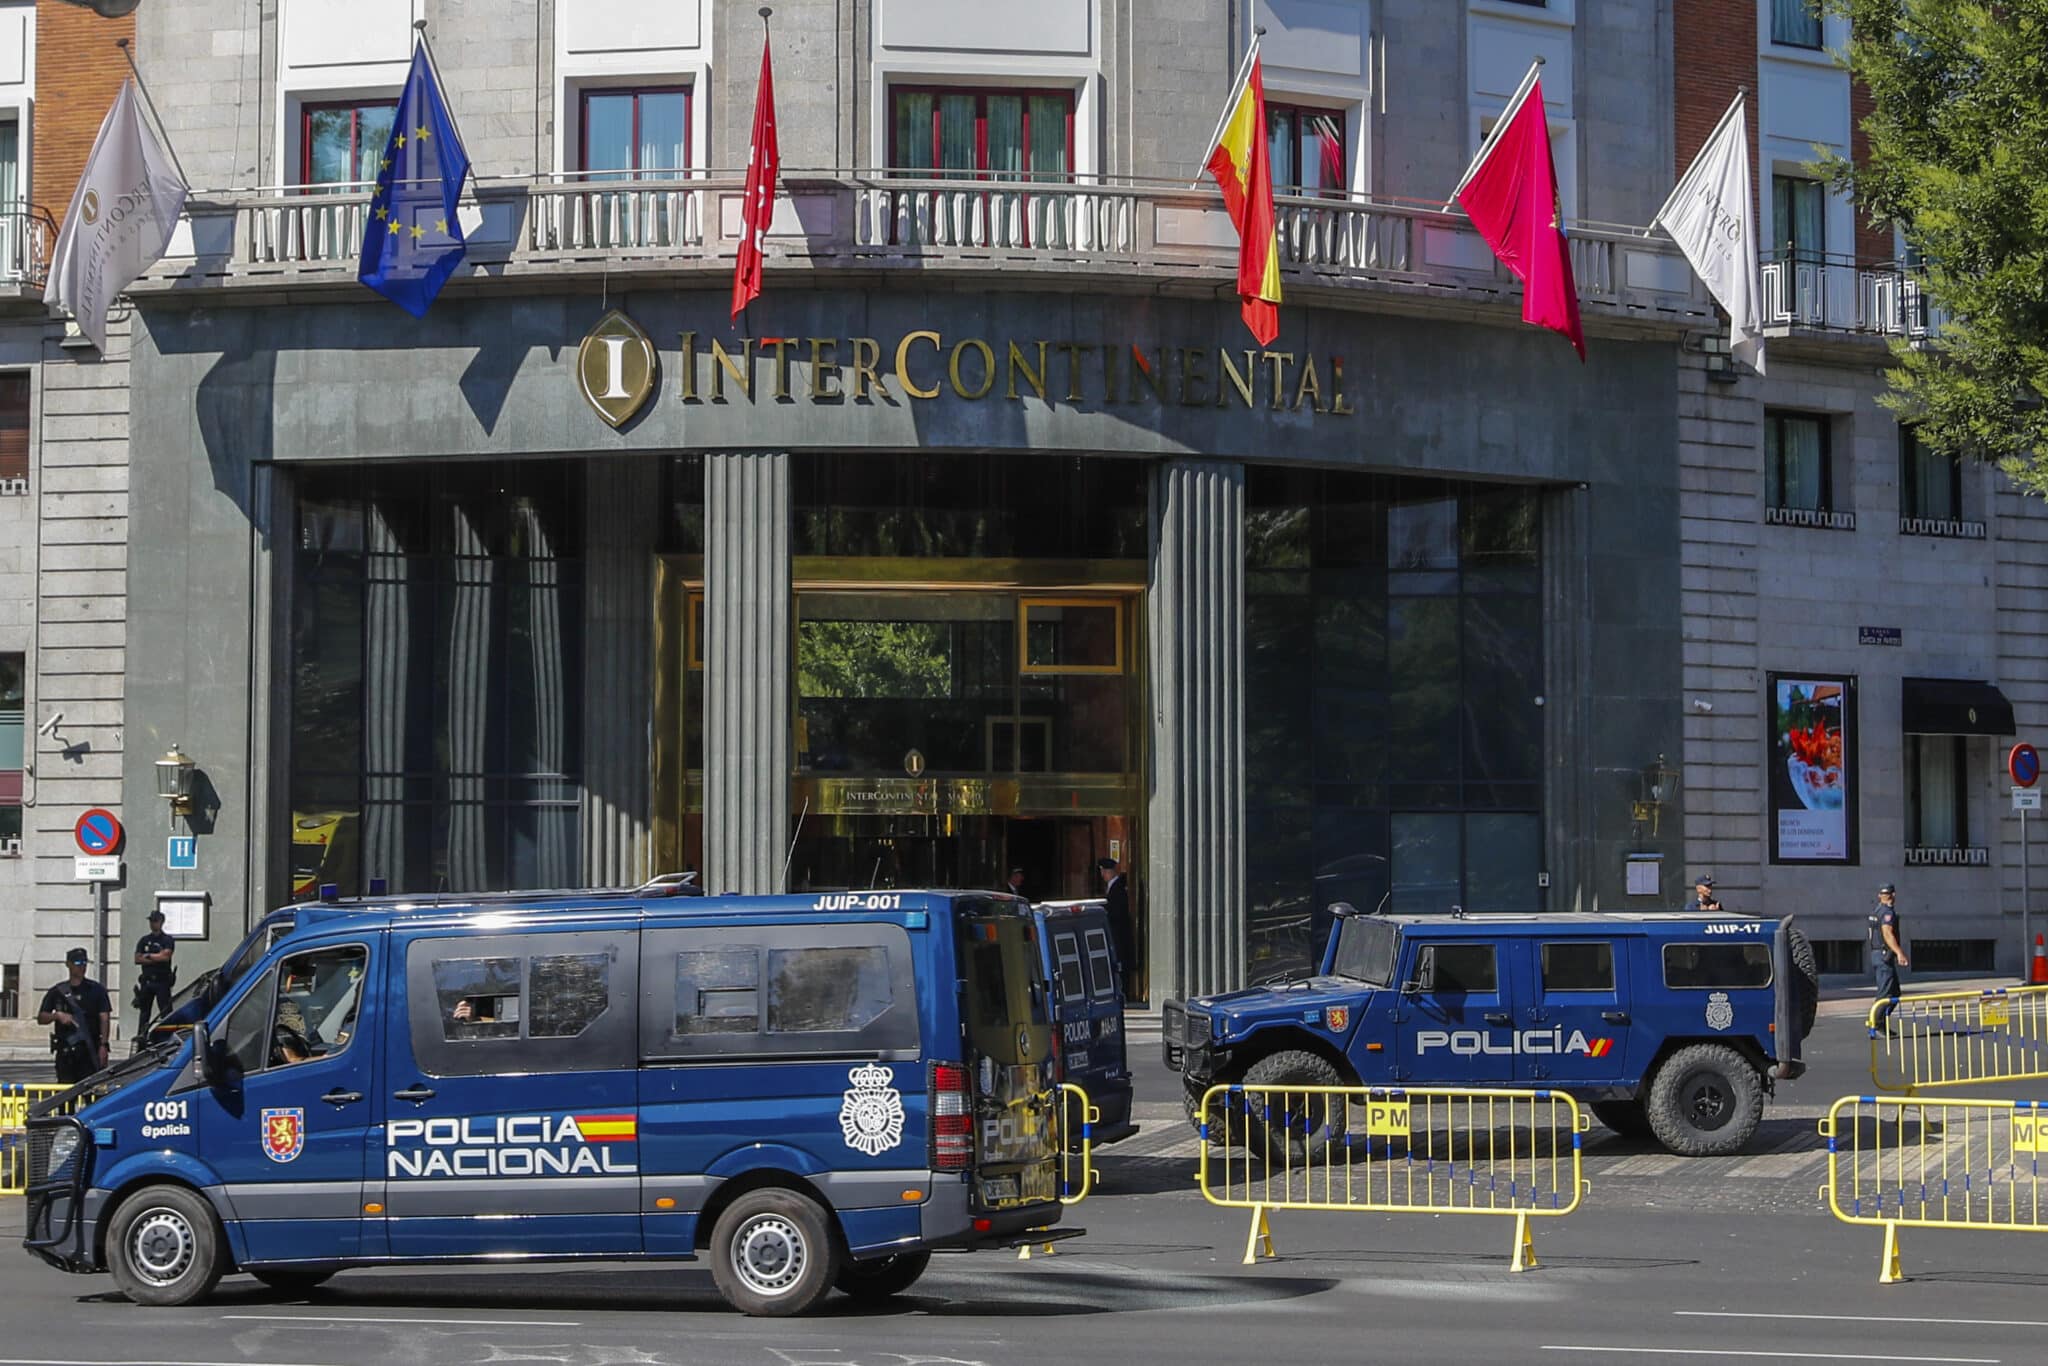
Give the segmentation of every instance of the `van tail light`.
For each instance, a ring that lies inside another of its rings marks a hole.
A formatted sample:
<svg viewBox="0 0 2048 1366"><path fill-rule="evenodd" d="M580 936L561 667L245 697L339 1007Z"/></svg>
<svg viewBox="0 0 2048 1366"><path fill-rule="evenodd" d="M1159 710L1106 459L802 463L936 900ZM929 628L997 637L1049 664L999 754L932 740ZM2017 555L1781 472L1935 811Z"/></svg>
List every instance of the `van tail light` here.
<svg viewBox="0 0 2048 1366"><path fill-rule="evenodd" d="M931 1125L930 1164L933 1170L965 1170L972 1165L972 1123L969 1072L962 1064L935 1061L930 1067L930 1105Z"/></svg>

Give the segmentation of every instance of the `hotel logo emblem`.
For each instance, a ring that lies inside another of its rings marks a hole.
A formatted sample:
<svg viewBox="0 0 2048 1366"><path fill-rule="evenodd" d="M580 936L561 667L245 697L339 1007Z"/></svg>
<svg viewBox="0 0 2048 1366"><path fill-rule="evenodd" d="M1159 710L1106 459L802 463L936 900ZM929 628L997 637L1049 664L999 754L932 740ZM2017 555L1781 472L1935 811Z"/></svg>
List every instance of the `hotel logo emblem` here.
<svg viewBox="0 0 2048 1366"><path fill-rule="evenodd" d="M654 346L645 332L620 310L614 309L604 315L579 344L576 361L578 387L584 398L607 424L617 429L639 411L655 388L656 357Z"/></svg>

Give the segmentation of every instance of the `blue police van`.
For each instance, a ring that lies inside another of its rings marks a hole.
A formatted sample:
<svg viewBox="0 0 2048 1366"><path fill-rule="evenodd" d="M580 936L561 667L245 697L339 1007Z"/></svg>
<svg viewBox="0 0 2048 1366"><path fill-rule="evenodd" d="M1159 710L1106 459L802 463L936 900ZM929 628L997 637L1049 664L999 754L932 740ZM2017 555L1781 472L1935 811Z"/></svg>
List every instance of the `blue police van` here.
<svg viewBox="0 0 2048 1366"><path fill-rule="evenodd" d="M236 1268L279 1288L308 1289L345 1267L401 1263L609 1258L708 1259L720 1293L748 1314L799 1314L835 1287L859 1297L889 1296L913 1284L935 1250L1012 1246L1061 1236L1059 1111L1037 924L1025 902L994 894L895 892L683 899L632 892L510 895L428 904L389 899L295 906L292 927L228 988L203 1020L42 1105L30 1120L26 1247L66 1271L108 1271L127 1297L151 1306L192 1303Z"/></svg>
<svg viewBox="0 0 2048 1366"><path fill-rule="evenodd" d="M1136 1134L1137 1126L1132 1120L1134 1086L1127 1060L1123 993L1116 966L1105 901L1098 899L1036 903L1032 911L1038 924L1042 969L1053 985L1053 1045L1061 1080L1083 1087L1099 1116L1088 1136L1094 1146L1111 1144ZM1069 1133L1070 1146L1079 1138Z"/></svg>
<svg viewBox="0 0 2048 1366"><path fill-rule="evenodd" d="M1162 1033L1167 1066L1182 1074L1191 1117L1210 1086L1425 1086L1538 1088L1564 1091L1587 1103L1607 1126L1629 1135L1652 1136L1674 1154L1723 1155L1739 1151L1754 1134L1773 1083L1803 1074L1800 1045L1814 1023L1818 982L1812 950L1789 918L1774 920L1710 913L1366 915L1341 906L1318 973L1305 979L1163 1004ZM1314 1115L1289 1115L1290 1130L1269 1133L1268 1148L1297 1151L1340 1122L1341 1106L1314 1100Z"/></svg>

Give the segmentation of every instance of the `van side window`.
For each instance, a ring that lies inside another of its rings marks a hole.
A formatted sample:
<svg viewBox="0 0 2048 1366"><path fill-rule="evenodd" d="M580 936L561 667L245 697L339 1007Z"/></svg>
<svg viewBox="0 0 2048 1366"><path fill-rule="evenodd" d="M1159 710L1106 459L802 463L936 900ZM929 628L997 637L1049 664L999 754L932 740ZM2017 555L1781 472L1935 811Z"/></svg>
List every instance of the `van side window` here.
<svg viewBox="0 0 2048 1366"><path fill-rule="evenodd" d="M274 971L256 983L232 1011L220 1031L225 1056L244 1073L260 1071L266 1061L276 977Z"/></svg>
<svg viewBox="0 0 2048 1366"><path fill-rule="evenodd" d="M802 924L649 929L643 939L650 985L641 1003L640 1044L643 1058L679 1060L755 1056L876 1055L918 1047L917 995L908 933L899 925ZM653 985L664 976L674 980L674 998Z"/></svg>
<svg viewBox="0 0 2048 1366"><path fill-rule="evenodd" d="M224 1025L222 1038L228 1056L244 1074L293 1065L336 1054L347 1047L355 1031L368 952L362 945L341 945L312 950L285 959L238 1003Z"/></svg>
<svg viewBox="0 0 2048 1366"><path fill-rule="evenodd" d="M1543 992L1613 992L1615 981L1612 944L1605 941L1568 941L1541 944L1540 949L1540 966Z"/></svg>
<svg viewBox="0 0 2048 1366"><path fill-rule="evenodd" d="M1093 993L1096 999L1103 1000L1113 998L1117 990L1116 976L1106 930L1092 927L1085 932L1085 936Z"/></svg>
<svg viewBox="0 0 2048 1366"><path fill-rule="evenodd" d="M1492 993L1498 990L1494 944L1488 943L1471 943L1459 942L1424 946L1420 960L1423 989L1441 994Z"/></svg>
<svg viewBox="0 0 2048 1366"><path fill-rule="evenodd" d="M796 1033L839 1033L863 1030L893 1005L887 951L878 945L856 947L777 949L768 953L768 1033L773 1034Z"/></svg>
<svg viewBox="0 0 2048 1366"><path fill-rule="evenodd" d="M444 935L415 938L406 948L407 1007L414 1058L423 1070L438 1076L474 1076L519 1072L584 1072L630 1067L639 979L639 932L626 929L483 935Z"/></svg>
<svg viewBox="0 0 2048 1366"><path fill-rule="evenodd" d="M1088 995L1076 935L1070 929L1054 933L1053 943L1057 965L1061 995L1067 1001L1083 1001Z"/></svg>
<svg viewBox="0 0 2048 1366"><path fill-rule="evenodd" d="M521 960L511 957L492 958L453 958L434 961L433 976L445 1040L454 1041L519 1037Z"/></svg>
<svg viewBox="0 0 2048 1366"><path fill-rule="evenodd" d="M758 998L759 951L751 946L746 948L687 951L676 953L676 1001L673 1032L678 1035L726 1033L753 1034L760 1030Z"/></svg>
<svg viewBox="0 0 2048 1366"><path fill-rule="evenodd" d="M529 1038L572 1038L580 1036L608 1009L610 957L600 954L534 956L529 966L529 997L531 1005L528 1033Z"/></svg>
<svg viewBox="0 0 2048 1366"><path fill-rule="evenodd" d="M1754 988L1768 986L1772 981L1771 951L1768 945L1756 942L1713 942L1709 943L1674 943L1663 946L1664 984L1672 989Z"/></svg>

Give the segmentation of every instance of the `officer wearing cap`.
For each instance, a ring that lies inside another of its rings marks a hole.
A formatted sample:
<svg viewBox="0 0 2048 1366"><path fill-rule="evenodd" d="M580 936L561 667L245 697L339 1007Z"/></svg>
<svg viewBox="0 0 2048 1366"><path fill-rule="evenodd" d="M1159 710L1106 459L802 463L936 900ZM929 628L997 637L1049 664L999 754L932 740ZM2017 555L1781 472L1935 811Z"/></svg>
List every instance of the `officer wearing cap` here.
<svg viewBox="0 0 2048 1366"><path fill-rule="evenodd" d="M1695 912L1722 912L1724 908L1714 893L1715 881L1711 875L1702 874L1696 880L1696 894L1694 899L1685 905L1684 910Z"/></svg>
<svg viewBox="0 0 2048 1366"><path fill-rule="evenodd" d="M102 985L86 976L89 957L86 949L78 946L67 953L68 980L48 989L37 1015L38 1024L53 1026L51 1044L58 1083L70 1085L80 1082L107 1066L112 1004Z"/></svg>
<svg viewBox="0 0 2048 1366"><path fill-rule="evenodd" d="M146 1040L153 1009L158 1019L170 1013L172 989L176 976L173 961L175 939L164 931L165 918L162 910L154 910L148 916L149 932L138 939L133 961L140 968L134 994L134 1005L140 1011L136 1039Z"/></svg>
<svg viewBox="0 0 2048 1366"><path fill-rule="evenodd" d="M1884 1026L1897 1004L1902 990L1898 968L1911 965L1904 946L1894 884L1886 883L1879 887L1877 907L1869 918L1871 924L1870 957L1877 995L1881 1002L1873 1016L1873 1025Z"/></svg>

